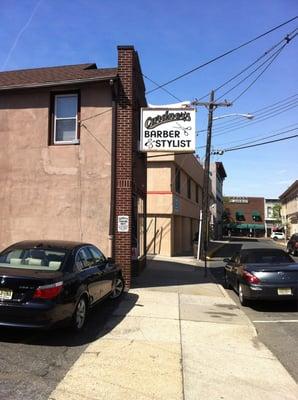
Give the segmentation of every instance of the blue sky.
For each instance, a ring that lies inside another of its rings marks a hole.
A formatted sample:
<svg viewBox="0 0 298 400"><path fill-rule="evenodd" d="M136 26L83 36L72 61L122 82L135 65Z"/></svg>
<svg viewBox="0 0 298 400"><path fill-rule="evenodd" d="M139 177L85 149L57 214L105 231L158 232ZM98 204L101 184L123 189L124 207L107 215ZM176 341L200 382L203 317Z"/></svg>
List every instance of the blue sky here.
<svg viewBox="0 0 298 400"><path fill-rule="evenodd" d="M96 62L99 67L112 67L117 65L117 44L132 44L139 53L143 73L155 81L163 83L297 15L297 0L216 0L211 2L196 0L185 2L175 0L169 1L71 0L13 0L7 1L1 0L0 27L0 70L8 70L44 66ZM226 153L222 156L214 156L212 161L219 160L223 162L228 176L223 187L226 195L278 197L298 176L297 138L284 142ZM168 90L180 99L189 100L203 96L254 61L267 50L298 26L297 20L248 46L168 86ZM298 37L289 43L276 60L256 83L229 109L217 109L215 115L252 112L295 95L297 91L297 47ZM248 141L280 131L297 127L297 109L294 102L297 98L292 97L291 109L261 122L262 111L251 123L227 118L214 122L213 148L225 148ZM148 102L155 104L174 103L173 99L161 89L147 96ZM207 125L207 111L200 106L197 115L197 130L205 130ZM248 81L226 96L231 101L252 81ZM206 138L204 132L198 132L198 146L203 146ZM225 128L233 123L243 128L229 131ZM147 91L155 87L152 83L145 80ZM198 148L199 157L204 158L204 149ZM297 130L277 137L297 134Z"/></svg>

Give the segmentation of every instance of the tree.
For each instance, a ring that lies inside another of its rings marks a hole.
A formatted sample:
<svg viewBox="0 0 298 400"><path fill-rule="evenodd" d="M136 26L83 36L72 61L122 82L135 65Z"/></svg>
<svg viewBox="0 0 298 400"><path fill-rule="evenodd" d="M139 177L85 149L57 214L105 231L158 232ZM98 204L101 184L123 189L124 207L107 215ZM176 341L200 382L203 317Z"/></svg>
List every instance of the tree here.
<svg viewBox="0 0 298 400"><path fill-rule="evenodd" d="M280 224L282 222L281 217L281 205L279 204L275 204L273 207L272 211L273 213L273 217L276 221L276 222Z"/></svg>

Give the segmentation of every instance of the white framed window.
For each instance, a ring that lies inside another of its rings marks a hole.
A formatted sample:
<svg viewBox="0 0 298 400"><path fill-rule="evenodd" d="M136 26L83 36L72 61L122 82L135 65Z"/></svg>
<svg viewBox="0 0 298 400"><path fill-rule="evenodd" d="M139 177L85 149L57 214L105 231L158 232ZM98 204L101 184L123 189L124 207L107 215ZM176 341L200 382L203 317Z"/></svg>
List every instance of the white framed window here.
<svg viewBox="0 0 298 400"><path fill-rule="evenodd" d="M53 134L53 144L75 144L79 143L78 132L78 93L73 93L71 94L63 94L55 95L54 103Z"/></svg>

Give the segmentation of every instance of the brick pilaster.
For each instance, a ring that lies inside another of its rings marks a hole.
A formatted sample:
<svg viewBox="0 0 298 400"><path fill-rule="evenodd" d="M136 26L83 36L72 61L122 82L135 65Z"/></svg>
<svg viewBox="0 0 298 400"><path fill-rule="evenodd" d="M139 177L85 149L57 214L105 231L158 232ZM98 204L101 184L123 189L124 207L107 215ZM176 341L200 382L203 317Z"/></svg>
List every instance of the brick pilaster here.
<svg viewBox="0 0 298 400"><path fill-rule="evenodd" d="M114 243L115 259L116 263L122 266L122 270L127 288L130 288L131 278L131 260L132 242L131 233L132 211L132 186L133 173L132 168L133 146L133 87L133 76L134 50L132 46L118 46L118 70L119 82L117 108L116 137L116 171L115 216L115 221L116 225L115 230L115 239ZM125 233L118 232L118 215L127 215L129 218L129 232Z"/></svg>

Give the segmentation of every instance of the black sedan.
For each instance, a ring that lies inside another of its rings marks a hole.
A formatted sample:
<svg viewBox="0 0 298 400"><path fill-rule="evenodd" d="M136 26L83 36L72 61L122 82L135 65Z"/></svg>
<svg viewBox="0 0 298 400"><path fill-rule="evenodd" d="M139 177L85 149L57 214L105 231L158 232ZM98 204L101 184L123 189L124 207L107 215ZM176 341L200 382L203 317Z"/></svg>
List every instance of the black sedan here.
<svg viewBox="0 0 298 400"><path fill-rule="evenodd" d="M227 288L231 287L238 292L241 305L248 305L250 300L298 300L298 265L284 250L267 248L259 249L243 249L236 253L229 259L223 260L227 263L225 267L225 285Z"/></svg>
<svg viewBox="0 0 298 400"><path fill-rule="evenodd" d="M24 241L11 246L0 253L0 326L35 328L47 328L60 323L69 323L76 330L82 329L85 323L88 309L106 297L119 298L124 291L124 283L120 268L108 261L100 250L92 244L62 241Z"/></svg>

